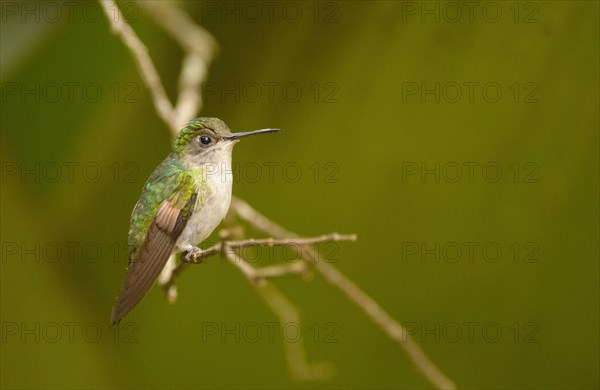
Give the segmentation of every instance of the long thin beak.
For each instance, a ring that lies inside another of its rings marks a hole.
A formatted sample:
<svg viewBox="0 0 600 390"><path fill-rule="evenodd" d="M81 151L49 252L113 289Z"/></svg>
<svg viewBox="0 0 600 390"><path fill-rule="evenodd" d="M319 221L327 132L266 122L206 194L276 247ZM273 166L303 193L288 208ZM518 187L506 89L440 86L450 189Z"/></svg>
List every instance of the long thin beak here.
<svg viewBox="0 0 600 390"><path fill-rule="evenodd" d="M223 137L224 139L229 140L235 140L248 136L265 133L272 133L282 131L281 129L275 128L266 128L268 129L263 129L245 132L241 132L233 133L227 136Z"/></svg>

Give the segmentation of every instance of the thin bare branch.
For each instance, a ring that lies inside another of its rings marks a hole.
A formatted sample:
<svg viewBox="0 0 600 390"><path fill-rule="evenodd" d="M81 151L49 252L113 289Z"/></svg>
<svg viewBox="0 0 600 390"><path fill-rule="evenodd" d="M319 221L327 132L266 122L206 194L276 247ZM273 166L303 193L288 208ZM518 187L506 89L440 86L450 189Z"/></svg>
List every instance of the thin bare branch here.
<svg viewBox="0 0 600 390"><path fill-rule="evenodd" d="M223 241L213 245L188 259L182 258L182 261L171 270L169 277L164 279L162 274L159 282L168 293L175 284L175 280L186 267L188 264L198 264L202 263L210 256L221 253L227 255L234 252L237 249L246 248L254 246L287 246L300 247L310 244L314 244L323 242L342 241L352 241L356 240L356 235L344 235L336 233L324 235L316 237L286 239L276 240L271 238L265 239L252 239L232 241ZM280 277L289 275L306 273L307 268L305 262L300 262L263 267L257 268L251 265L241 257L236 255L239 262L233 264L237 267L248 277L255 281L262 279Z"/></svg>
<svg viewBox="0 0 600 390"><path fill-rule="evenodd" d="M323 235L318 237L303 238L299 237L293 238L284 238L277 240L272 238L264 239L250 239L238 241L227 241L226 246L230 248L243 248L253 246L294 246L309 245L323 242L336 241L356 241L357 237L353 234L349 235L344 235L337 233L332 233L327 235Z"/></svg>
<svg viewBox="0 0 600 390"><path fill-rule="evenodd" d="M265 279L256 280L252 275L252 271L247 272L247 270L253 268L251 265L231 251L227 251L226 256L231 263L239 266L244 264L243 272L253 284L258 294L278 318L280 327L291 326L299 327L300 321L299 315L297 310L282 293ZM293 379L300 380L325 380L331 378L334 372L333 366L327 362L313 363L308 362L302 339L292 340L288 340L285 336L286 332L282 332L284 335L284 342L285 354L289 371Z"/></svg>
<svg viewBox="0 0 600 390"><path fill-rule="evenodd" d="M277 278L290 275L304 275L309 269L305 261L298 261L298 262L282 264L280 265L274 265L255 269L255 273L254 277L258 280L264 279Z"/></svg>
<svg viewBox="0 0 600 390"><path fill-rule="evenodd" d="M149 55L146 47L126 21L119 8L113 0L102 0L100 3L111 26L111 31L118 36L130 51L137 66L141 77L151 93L156 111L165 124L175 133L179 130L173 117L174 112L173 107L168 98L158 73Z"/></svg>
<svg viewBox="0 0 600 390"><path fill-rule="evenodd" d="M339 289L353 302L367 314L386 334L400 345L409 356L419 371L436 387L442 389L454 389L455 385L427 356L416 342L410 336L404 327L395 320L370 297L354 283L339 271L321 258L315 250L304 250L303 257L310 259L316 270L332 285ZM252 226L274 237L296 237L295 233L287 230L270 220L254 209L246 202L238 198L234 198L231 205L232 209Z"/></svg>
<svg viewBox="0 0 600 390"><path fill-rule="evenodd" d="M202 103L200 85L206 78L209 66L212 61L217 48L217 43L210 33L195 23L186 12L165 2L139 1L138 4L149 13L156 23L168 33L184 50L185 54L179 79L179 93L175 109L175 116L174 121L179 127L184 125L189 120L196 116L202 109Z"/></svg>

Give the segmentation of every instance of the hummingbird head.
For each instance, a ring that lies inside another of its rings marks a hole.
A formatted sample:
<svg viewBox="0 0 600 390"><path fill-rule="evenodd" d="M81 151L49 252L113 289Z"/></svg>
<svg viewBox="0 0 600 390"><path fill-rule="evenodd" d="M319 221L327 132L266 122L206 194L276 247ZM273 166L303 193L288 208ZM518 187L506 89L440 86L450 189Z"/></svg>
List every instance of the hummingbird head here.
<svg viewBox="0 0 600 390"><path fill-rule="evenodd" d="M232 133L226 124L221 120L217 118L213 118L201 117L188 122L186 126L182 128L176 138L173 150L181 157L190 158L199 162L218 162L231 156L231 152L234 144L244 137L256 134L268 133L282 131L274 128L256 130L247 132Z"/></svg>

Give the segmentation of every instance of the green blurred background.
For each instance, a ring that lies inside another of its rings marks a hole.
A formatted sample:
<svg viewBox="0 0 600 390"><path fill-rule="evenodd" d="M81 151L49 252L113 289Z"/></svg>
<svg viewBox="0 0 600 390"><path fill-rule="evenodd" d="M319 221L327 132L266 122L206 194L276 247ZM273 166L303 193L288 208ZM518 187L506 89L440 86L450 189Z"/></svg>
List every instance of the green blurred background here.
<svg viewBox="0 0 600 390"><path fill-rule="evenodd" d="M396 318L405 323L426 352L460 388L599 388L598 154L599 104L598 1L478 2L471 15L467 3L374 1L284 2L273 8L267 3L182 2L178 4L213 34L221 48L204 87L205 103L201 115L222 117L234 131L280 126L287 132L238 144L233 158L238 165L234 193L294 232L307 236L335 231L358 234L358 242L339 244L330 260ZM71 18L64 3L53 3L61 16L42 2L2 2L1 213L1 318L2 324L1 387L10 388L429 388L399 347L391 341L358 309L317 275L310 283L292 277L273 282L300 308L303 340L310 362L328 361L336 366L336 375L326 382L293 382L287 373L281 334L269 341L264 323L278 321L235 267L216 258L186 272L179 282L179 302L170 306L156 287L117 330L109 326L110 310L126 269L125 247L130 213L145 179L170 150L170 133L159 119L128 52L110 30L96 3L76 6ZM135 29L147 45L171 97L175 96L182 51L133 3L121 3ZM264 333L256 343L243 331L256 323ZM271 181L266 166L278 162ZM325 337L334 323L334 343Z"/></svg>

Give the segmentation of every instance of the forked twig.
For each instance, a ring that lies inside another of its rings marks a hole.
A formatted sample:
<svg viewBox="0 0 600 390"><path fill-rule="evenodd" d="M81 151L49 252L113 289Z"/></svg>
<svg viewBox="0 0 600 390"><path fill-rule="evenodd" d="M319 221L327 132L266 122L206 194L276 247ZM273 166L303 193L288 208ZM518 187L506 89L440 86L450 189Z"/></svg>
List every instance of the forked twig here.
<svg viewBox="0 0 600 390"><path fill-rule="evenodd" d="M404 327L396 321L371 298L354 283L334 267L321 258L318 252L304 247L303 258L309 260L316 270L332 285L338 288L369 317L391 338L403 348L415 365L432 384L441 389L454 389L455 385L427 356L416 342L410 336ZM255 228L275 237L293 237L297 234L287 230L269 219L254 209L246 202L234 196L231 207L240 217Z"/></svg>

